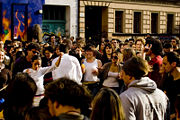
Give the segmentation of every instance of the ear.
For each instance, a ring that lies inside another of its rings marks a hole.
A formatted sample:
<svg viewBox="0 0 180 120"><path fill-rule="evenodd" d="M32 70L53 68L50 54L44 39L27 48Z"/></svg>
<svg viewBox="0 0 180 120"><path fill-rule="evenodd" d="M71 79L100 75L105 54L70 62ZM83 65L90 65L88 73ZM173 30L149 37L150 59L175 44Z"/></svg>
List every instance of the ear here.
<svg viewBox="0 0 180 120"><path fill-rule="evenodd" d="M171 65L172 67L176 67L176 62L172 62Z"/></svg>

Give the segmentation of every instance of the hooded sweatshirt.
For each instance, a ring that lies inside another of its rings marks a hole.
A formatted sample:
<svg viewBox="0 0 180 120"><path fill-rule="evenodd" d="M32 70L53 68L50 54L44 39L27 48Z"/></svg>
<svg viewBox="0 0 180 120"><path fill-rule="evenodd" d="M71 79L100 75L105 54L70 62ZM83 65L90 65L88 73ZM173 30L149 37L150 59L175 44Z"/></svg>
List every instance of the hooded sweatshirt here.
<svg viewBox="0 0 180 120"><path fill-rule="evenodd" d="M128 89L121 94L120 95L120 96L124 110L126 116L126 120L162 120L166 119L166 114L168 106L169 101L166 95L159 89L157 87L156 83L149 78L147 77L143 77L139 80L135 80L131 82L128 86Z"/></svg>

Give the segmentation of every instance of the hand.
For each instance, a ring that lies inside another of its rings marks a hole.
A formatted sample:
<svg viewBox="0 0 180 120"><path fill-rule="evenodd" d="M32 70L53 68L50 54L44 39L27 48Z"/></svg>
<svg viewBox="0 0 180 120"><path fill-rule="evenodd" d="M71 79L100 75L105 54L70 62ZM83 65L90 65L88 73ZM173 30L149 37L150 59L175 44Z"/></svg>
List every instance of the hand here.
<svg viewBox="0 0 180 120"><path fill-rule="evenodd" d="M59 56L62 57L64 55L63 51L62 53L61 51Z"/></svg>

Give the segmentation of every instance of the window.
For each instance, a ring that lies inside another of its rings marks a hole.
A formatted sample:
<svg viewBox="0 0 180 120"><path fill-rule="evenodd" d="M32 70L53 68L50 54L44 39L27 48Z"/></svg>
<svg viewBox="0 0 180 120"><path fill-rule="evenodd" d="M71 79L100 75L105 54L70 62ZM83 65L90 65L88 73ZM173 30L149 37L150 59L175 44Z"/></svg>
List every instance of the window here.
<svg viewBox="0 0 180 120"><path fill-rule="evenodd" d="M173 25L174 21L173 23L174 19L174 15L172 14L167 14L167 32L168 34L172 34L173 32Z"/></svg>
<svg viewBox="0 0 180 120"><path fill-rule="evenodd" d="M151 33L158 33L158 13L151 13Z"/></svg>
<svg viewBox="0 0 180 120"><path fill-rule="evenodd" d="M115 14L115 32L122 33L123 33L123 11L116 11Z"/></svg>
<svg viewBox="0 0 180 120"><path fill-rule="evenodd" d="M134 12L134 33L141 33L141 12Z"/></svg>
<svg viewBox="0 0 180 120"><path fill-rule="evenodd" d="M43 8L43 19L46 20L65 20L65 9L67 9L63 6L58 6L44 5Z"/></svg>

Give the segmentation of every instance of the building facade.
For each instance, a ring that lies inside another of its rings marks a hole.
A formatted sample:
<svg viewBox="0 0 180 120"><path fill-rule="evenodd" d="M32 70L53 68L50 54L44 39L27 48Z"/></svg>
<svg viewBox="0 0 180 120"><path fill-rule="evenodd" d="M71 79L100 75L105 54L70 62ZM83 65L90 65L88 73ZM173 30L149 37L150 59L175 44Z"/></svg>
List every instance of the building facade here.
<svg viewBox="0 0 180 120"><path fill-rule="evenodd" d="M43 31L46 32L52 32L58 35L59 34L63 36L72 36L77 37L78 29L78 0L45 0L45 3L43 7Z"/></svg>
<svg viewBox="0 0 180 120"><path fill-rule="evenodd" d="M118 39L125 40L125 39L133 36L137 37L138 36L144 36L148 33L153 34L165 34L170 35L179 34L180 18L180 3L176 0L164 0L163 2L160 0L148 0L150 1L144 0L80 0L79 21L79 35L84 38L89 39L99 39L102 37L106 37L110 39Z"/></svg>

